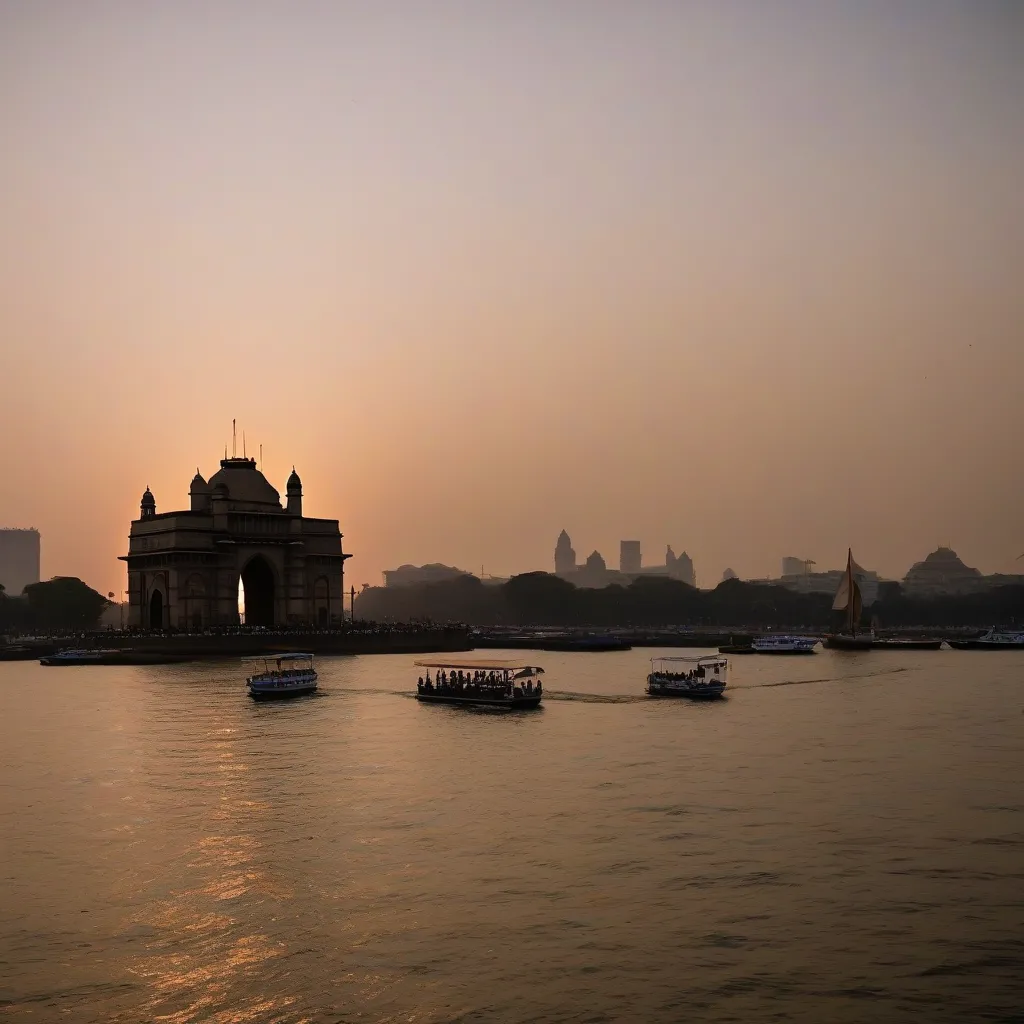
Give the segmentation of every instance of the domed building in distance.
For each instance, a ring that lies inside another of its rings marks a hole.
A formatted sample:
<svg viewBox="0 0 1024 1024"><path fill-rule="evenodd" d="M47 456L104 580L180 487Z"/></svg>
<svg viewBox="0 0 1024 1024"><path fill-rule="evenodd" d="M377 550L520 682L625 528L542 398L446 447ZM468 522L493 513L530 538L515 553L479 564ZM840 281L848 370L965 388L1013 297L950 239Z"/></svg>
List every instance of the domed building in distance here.
<svg viewBox="0 0 1024 1024"><path fill-rule="evenodd" d="M978 569L966 566L950 547L940 546L923 560L914 564L903 579L903 590L907 595L915 597L930 597L943 595L975 593L987 589L990 584Z"/></svg>
<svg viewBox="0 0 1024 1024"><path fill-rule="evenodd" d="M147 485L140 504L140 517L131 524L127 556L130 626L157 629L202 629L208 626L240 624L239 589L244 589L244 623L266 627L310 625L326 628L343 620L344 562L351 555L343 553L339 521L302 516L302 483L294 468L286 483L285 503L251 458L222 459L219 469L207 482L198 470L190 486L190 508L159 514L154 496Z"/></svg>

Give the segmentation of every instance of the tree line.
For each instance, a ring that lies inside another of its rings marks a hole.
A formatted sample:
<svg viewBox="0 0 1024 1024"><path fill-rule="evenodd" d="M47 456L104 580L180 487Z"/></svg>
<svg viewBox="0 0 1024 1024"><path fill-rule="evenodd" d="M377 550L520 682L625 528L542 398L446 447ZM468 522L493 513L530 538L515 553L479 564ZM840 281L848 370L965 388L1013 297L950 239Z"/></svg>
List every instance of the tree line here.
<svg viewBox="0 0 1024 1024"><path fill-rule="evenodd" d="M26 633L93 629L98 625L101 614L109 604L108 600L76 577L57 577L51 580L28 585L19 596L8 595L0 584L0 633Z"/></svg>
<svg viewBox="0 0 1024 1024"><path fill-rule="evenodd" d="M614 585L599 589L580 588L550 573L536 572L519 575L500 585L485 585L477 576L392 588L368 588L356 598L356 617L381 621L409 621L462 622L476 626L582 626L635 628L681 626L713 628L810 628L824 631L841 628L843 615L832 611L830 594L801 594L782 586L755 584L735 579L724 581L712 591L701 591L674 579L641 576L628 586ZM1024 622L1024 586L1006 586L978 594L916 599L905 594L898 583L881 585L877 601L863 613L862 626L877 625L883 628L1015 625Z"/></svg>

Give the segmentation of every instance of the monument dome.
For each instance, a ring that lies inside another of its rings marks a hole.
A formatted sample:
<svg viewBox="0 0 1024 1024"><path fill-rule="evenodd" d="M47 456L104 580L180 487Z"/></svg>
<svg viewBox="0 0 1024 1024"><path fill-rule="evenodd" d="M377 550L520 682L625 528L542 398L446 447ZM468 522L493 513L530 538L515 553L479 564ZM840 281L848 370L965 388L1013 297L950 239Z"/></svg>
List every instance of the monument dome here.
<svg viewBox="0 0 1024 1024"><path fill-rule="evenodd" d="M279 492L275 489L258 469L254 458L229 458L221 461L219 470L210 478L209 487L212 491L223 485L231 502L255 505L281 507Z"/></svg>

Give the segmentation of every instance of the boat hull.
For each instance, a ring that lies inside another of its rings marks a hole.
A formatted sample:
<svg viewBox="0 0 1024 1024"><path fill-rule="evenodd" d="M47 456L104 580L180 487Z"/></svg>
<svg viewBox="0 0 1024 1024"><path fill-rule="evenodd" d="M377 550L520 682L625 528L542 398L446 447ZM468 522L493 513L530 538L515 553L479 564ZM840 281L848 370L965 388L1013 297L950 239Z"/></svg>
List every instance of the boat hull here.
<svg viewBox="0 0 1024 1024"><path fill-rule="evenodd" d="M87 665L102 665L110 663L102 659L80 659L58 658L45 657L39 660L40 666L51 667L80 666Z"/></svg>
<svg viewBox="0 0 1024 1024"><path fill-rule="evenodd" d="M425 703L456 705L497 707L511 709L534 709L540 707L542 695L535 695L509 698L477 696L464 696L448 694L428 693L416 693L416 700Z"/></svg>
<svg viewBox="0 0 1024 1024"><path fill-rule="evenodd" d="M285 700L308 695L314 693L317 689L317 682L299 684L292 686L285 686L270 688L257 688L249 687L248 692L249 697L257 702L265 702L277 700Z"/></svg>
<svg viewBox="0 0 1024 1024"><path fill-rule="evenodd" d="M951 640L947 641L952 648L960 650L1024 650L1024 643L976 640Z"/></svg>
<svg viewBox="0 0 1024 1024"><path fill-rule="evenodd" d="M861 637L842 635L827 635L824 640L824 644L827 648L840 650L855 651L867 651L872 649L874 642L870 636Z"/></svg>
<svg viewBox="0 0 1024 1024"><path fill-rule="evenodd" d="M91 656L86 654L80 656L59 654L43 657L38 661L41 666L52 667L94 665L111 665L121 663L118 652L104 652L106 653Z"/></svg>
<svg viewBox="0 0 1024 1024"><path fill-rule="evenodd" d="M647 687L647 696L659 698L679 698L691 700L717 700L724 697L725 686L718 687L696 687L685 689L666 689L655 687Z"/></svg>
<svg viewBox="0 0 1024 1024"><path fill-rule="evenodd" d="M763 655L782 656L796 656L812 655L816 653L815 647L785 648L761 648L751 647L751 653Z"/></svg>

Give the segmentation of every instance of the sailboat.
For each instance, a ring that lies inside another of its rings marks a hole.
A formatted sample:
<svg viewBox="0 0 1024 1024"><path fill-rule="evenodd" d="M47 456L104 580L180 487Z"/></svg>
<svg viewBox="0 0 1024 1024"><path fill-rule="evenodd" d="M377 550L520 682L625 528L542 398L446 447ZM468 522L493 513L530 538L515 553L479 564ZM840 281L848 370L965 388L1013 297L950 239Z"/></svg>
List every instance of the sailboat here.
<svg viewBox="0 0 1024 1024"><path fill-rule="evenodd" d="M863 607L861 594L854 572L855 564L852 557L852 550L848 548L848 560L846 570L837 592L832 606L833 610L846 612L846 624L843 632L826 636L823 644L828 648L848 650L870 650L873 644L873 637L870 632L858 634L857 627Z"/></svg>

